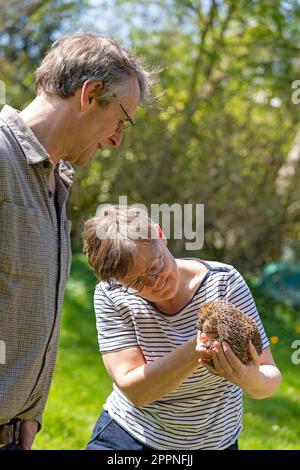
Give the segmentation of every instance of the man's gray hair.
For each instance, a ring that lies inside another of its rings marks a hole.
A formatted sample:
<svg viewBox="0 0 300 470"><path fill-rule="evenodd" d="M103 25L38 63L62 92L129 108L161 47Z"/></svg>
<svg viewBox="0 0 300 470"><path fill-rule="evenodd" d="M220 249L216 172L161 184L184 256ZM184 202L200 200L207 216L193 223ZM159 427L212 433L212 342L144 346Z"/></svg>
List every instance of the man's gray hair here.
<svg viewBox="0 0 300 470"><path fill-rule="evenodd" d="M143 103L147 100L153 80L153 72L146 70L139 60L131 52L114 41L95 34L71 34L63 37L54 42L50 50L43 60L36 72L36 94L43 92L50 96L58 96L62 98L73 96L86 80L101 81L103 86L96 95L97 101L105 107L115 96L121 98L127 95L129 78L136 77L140 88L140 102Z"/></svg>

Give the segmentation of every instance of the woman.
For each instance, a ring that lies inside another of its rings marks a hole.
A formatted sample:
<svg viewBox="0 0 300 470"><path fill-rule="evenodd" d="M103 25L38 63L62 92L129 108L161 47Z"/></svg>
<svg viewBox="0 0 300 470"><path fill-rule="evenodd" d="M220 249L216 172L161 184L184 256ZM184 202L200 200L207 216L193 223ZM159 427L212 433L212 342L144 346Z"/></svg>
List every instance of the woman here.
<svg viewBox="0 0 300 470"><path fill-rule="evenodd" d="M242 277L232 266L217 262L207 262L194 258L175 259L168 249L166 241L159 227L152 223L146 213L134 207L107 206L96 216L86 222L83 236L85 252L96 274L102 281L96 287L94 300L99 343L105 367L114 382L113 391L107 400L95 428L87 449L108 450L112 449L141 450L151 449L166 450L236 449L238 436L242 428L242 391L257 399L269 397L274 393L280 382L280 373L274 362L266 335L250 291ZM249 349L252 359L248 365L243 365L231 350L228 344L215 342L213 350L208 352L201 346L197 333L198 308L211 300L225 300L234 304L256 321L263 340L263 352L260 358L250 342ZM214 368L208 363L212 357Z"/></svg>

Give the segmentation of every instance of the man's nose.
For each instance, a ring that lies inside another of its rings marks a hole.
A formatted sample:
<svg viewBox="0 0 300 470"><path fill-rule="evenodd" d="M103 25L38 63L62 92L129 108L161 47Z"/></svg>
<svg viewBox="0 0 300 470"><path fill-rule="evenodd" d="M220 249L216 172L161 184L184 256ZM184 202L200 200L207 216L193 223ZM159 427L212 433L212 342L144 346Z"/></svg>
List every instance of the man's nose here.
<svg viewBox="0 0 300 470"><path fill-rule="evenodd" d="M123 131L121 130L116 132L109 138L110 145L112 145L114 147L119 147L121 145L123 137Z"/></svg>

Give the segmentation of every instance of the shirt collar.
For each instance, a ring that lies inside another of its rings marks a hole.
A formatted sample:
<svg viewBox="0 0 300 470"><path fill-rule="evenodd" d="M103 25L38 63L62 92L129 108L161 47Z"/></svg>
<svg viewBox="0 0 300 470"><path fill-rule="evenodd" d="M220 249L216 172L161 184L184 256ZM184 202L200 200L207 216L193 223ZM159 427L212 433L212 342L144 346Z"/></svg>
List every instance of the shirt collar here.
<svg viewBox="0 0 300 470"><path fill-rule="evenodd" d="M52 163L49 155L45 149L38 140L34 133L31 130L25 123L21 117L18 111L5 104L0 113L0 117L5 121L12 131L25 156L28 163L32 165L47 161L50 163L49 168ZM58 169L57 170L60 177L68 188L71 186L73 182L75 171L71 164L67 161L61 160L58 165Z"/></svg>
<svg viewBox="0 0 300 470"><path fill-rule="evenodd" d="M36 164L50 159L49 155L29 127L27 127L25 123L19 114L19 112L13 108L5 104L1 111L0 115L13 132L15 138L22 149L28 163L29 164Z"/></svg>

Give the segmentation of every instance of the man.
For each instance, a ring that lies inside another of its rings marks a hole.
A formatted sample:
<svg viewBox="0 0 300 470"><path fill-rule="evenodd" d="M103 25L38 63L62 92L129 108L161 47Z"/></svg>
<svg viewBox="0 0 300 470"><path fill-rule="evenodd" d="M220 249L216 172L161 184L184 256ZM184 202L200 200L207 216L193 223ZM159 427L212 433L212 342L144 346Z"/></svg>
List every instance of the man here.
<svg viewBox="0 0 300 470"><path fill-rule="evenodd" d="M133 125L132 117L138 104L143 101L150 86L150 73L143 69L133 55L113 41L90 34L66 36L55 42L36 72L36 97L21 113L5 105L0 114L0 218L1 222L0 245L0 339L5 348L5 360L0 361L0 449L30 449L36 433L41 427L43 412L48 394L57 352L61 311L65 284L68 278L71 260L69 225L66 213L66 202L74 173L71 163L80 166L87 164L96 151L107 145L117 147L121 144L124 128Z"/></svg>

